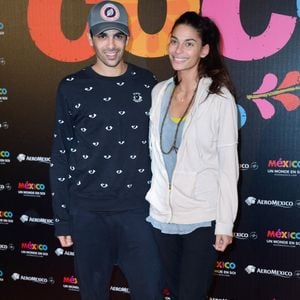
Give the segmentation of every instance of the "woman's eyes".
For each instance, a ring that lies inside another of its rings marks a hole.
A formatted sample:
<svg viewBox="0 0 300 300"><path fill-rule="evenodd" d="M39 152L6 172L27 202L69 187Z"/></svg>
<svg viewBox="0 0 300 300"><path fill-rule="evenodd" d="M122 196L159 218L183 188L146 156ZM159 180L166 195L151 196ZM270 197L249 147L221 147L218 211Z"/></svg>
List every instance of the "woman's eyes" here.
<svg viewBox="0 0 300 300"><path fill-rule="evenodd" d="M193 47L195 43L188 41L187 41L183 43L183 45L185 48L189 48ZM176 46L175 45L179 44L180 43L176 40L170 40L170 45Z"/></svg>

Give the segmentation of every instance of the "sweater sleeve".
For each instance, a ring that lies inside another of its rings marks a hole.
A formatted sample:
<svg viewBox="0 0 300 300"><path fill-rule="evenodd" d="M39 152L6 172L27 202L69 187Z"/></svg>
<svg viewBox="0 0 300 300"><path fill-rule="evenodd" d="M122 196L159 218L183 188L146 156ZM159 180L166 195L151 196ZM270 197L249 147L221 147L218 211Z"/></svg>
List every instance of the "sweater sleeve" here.
<svg viewBox="0 0 300 300"><path fill-rule="evenodd" d="M54 215L55 233L56 236L65 235L71 235L69 208L70 201L69 190L69 174L70 170L69 157L71 146L74 140L74 136L72 122L70 112L67 105L67 102L62 93L61 84L58 89L57 96L56 110L54 132L51 157L50 172L50 181L52 196L52 206Z"/></svg>
<svg viewBox="0 0 300 300"><path fill-rule="evenodd" d="M217 147L218 147L219 177L220 196L217 205L217 213L215 234L223 234L232 236L233 226L237 213L238 205L237 183L239 175L239 167L237 149L238 138L237 117L237 108L233 97L231 96L222 99L219 114L219 127Z"/></svg>

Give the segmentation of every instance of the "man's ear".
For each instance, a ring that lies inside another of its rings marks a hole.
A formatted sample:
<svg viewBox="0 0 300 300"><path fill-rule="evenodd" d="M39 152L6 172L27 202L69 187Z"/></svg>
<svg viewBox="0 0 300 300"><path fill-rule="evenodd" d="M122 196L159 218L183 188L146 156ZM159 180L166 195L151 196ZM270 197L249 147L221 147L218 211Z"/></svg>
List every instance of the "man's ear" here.
<svg viewBox="0 0 300 300"><path fill-rule="evenodd" d="M93 40L90 32L87 32L87 36L88 42L91 47L93 47Z"/></svg>

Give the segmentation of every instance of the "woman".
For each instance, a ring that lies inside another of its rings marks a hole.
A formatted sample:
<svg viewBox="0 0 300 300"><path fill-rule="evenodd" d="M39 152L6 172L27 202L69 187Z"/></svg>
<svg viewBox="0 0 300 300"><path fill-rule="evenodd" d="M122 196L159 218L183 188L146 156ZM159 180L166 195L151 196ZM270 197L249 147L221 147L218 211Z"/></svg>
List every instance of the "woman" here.
<svg viewBox="0 0 300 300"><path fill-rule="evenodd" d="M147 219L153 226L154 234L159 246L163 263L166 273L166 279L172 300L198 300L206 298L217 256L217 251L224 251L232 241L232 230L237 211L237 191L238 169L237 144L238 137L236 105L233 96L233 87L225 67L219 50L220 34L218 28L209 18L201 16L194 12L186 12L177 19L172 29L168 50L170 62L175 72L175 76L156 85L152 93L152 106L150 116L150 141L153 177L151 187L145 198L150 202L150 214Z"/></svg>

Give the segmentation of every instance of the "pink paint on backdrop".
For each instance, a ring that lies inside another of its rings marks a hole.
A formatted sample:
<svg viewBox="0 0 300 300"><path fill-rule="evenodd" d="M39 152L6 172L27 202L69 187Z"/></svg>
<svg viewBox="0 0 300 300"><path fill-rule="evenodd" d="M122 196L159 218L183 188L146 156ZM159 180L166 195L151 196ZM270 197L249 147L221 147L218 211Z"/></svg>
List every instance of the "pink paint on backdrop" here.
<svg viewBox="0 0 300 300"><path fill-rule="evenodd" d="M216 0L203 0L202 7L202 14L211 17L219 27L223 37L224 43L223 53L225 57L236 60L244 61L257 60L270 56L281 50L288 42L294 31L296 24L297 18L290 16L274 13L271 14L268 26L267 27L264 32L256 36L251 36L246 32L241 23L240 16L240 0L228 0L224 1Z"/></svg>
<svg viewBox="0 0 300 300"><path fill-rule="evenodd" d="M261 115L264 119L268 119L272 118L275 113L275 109L273 105L271 103L264 99L256 99L252 100L256 105L259 110L259 111Z"/></svg>
<svg viewBox="0 0 300 300"><path fill-rule="evenodd" d="M260 87L259 88L254 94L265 93L270 91L276 88L277 82L278 84L278 80L277 76L272 73L269 73L264 76L263 81Z"/></svg>

